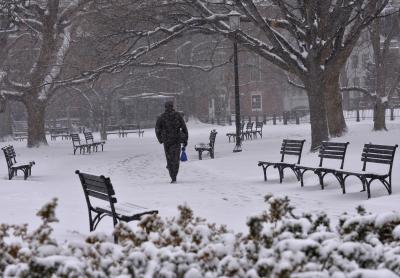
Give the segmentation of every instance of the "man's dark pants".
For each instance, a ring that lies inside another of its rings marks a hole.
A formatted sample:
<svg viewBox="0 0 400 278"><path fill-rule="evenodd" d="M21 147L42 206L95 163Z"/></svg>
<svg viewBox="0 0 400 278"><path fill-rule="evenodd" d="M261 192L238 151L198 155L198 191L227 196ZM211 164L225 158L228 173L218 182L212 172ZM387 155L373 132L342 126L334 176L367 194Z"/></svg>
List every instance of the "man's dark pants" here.
<svg viewBox="0 0 400 278"><path fill-rule="evenodd" d="M180 154L181 148L181 144L165 144L164 142L164 149L166 157L167 163L167 168L169 172L170 178L171 176L172 181L175 181L179 170Z"/></svg>

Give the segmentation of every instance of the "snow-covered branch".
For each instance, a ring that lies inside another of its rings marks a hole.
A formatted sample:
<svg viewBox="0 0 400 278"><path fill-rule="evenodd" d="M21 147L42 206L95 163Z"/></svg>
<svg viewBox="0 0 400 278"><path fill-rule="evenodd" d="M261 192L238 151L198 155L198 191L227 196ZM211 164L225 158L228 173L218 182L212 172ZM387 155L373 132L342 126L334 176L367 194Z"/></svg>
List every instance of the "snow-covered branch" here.
<svg viewBox="0 0 400 278"><path fill-rule="evenodd" d="M61 69L64 63L65 58L70 47L71 41L71 26L67 26L61 36L62 37L62 41L55 58L54 64L50 68L49 66L49 71L45 77L43 83L43 85L40 90L38 97L38 99L42 100L46 100L48 98L49 94L53 88L54 82L58 77L61 71Z"/></svg>

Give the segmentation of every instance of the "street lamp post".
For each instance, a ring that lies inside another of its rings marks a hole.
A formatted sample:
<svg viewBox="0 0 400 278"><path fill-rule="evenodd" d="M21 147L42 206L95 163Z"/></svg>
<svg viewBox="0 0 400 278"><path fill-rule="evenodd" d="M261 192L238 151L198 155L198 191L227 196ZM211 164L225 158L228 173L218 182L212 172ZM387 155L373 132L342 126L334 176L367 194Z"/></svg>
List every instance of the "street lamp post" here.
<svg viewBox="0 0 400 278"><path fill-rule="evenodd" d="M229 21L230 29L235 32L235 39L233 44L234 50L234 65L235 97L235 113L236 135L236 143L233 152L242 152L241 143L241 134L240 99L239 81L238 64L238 56L237 43L236 36L237 36L236 32L240 27L240 14L236 11L232 11L228 14L229 16Z"/></svg>

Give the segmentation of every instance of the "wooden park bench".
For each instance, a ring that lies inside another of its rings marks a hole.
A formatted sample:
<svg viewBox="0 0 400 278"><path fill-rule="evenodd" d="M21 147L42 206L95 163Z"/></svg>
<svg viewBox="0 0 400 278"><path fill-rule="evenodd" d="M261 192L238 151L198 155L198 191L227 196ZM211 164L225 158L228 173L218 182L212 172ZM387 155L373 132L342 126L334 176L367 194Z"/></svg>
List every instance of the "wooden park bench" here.
<svg viewBox="0 0 400 278"><path fill-rule="evenodd" d="M13 131L13 139L17 141L23 141L27 139L28 137L28 133L25 131Z"/></svg>
<svg viewBox="0 0 400 278"><path fill-rule="evenodd" d="M90 144L82 144L80 138L79 134L76 133L72 133L71 132L70 137L72 140L73 148L73 152L75 156L77 150L79 149L80 154L85 154L86 152L90 153L91 151L92 145Z"/></svg>
<svg viewBox="0 0 400 278"><path fill-rule="evenodd" d="M371 183L376 180L381 182L388 192L389 196L392 193L391 178L393 164L395 152L398 145L391 146L387 145L378 145L369 143L371 144L365 144L362 153L361 157L361 161L363 161L363 166L361 171L354 171L336 170L334 173L340 184L344 195L346 193L345 186L345 182L348 177L353 176L357 177L362 182L363 191L366 190L368 198L371 198L370 187ZM366 171L367 163L371 163L388 165L387 173L382 173L372 172Z"/></svg>
<svg viewBox="0 0 400 278"><path fill-rule="evenodd" d="M202 143L195 145L195 150L198 152L199 156L199 160L202 160L202 154L205 150L206 151L209 153L211 159L214 159L214 155L215 141L217 133L215 129L210 131L209 143L205 144L206 143Z"/></svg>
<svg viewBox="0 0 400 278"><path fill-rule="evenodd" d="M28 137L28 125L26 121L14 121L12 131L13 139L17 141L23 141L27 139Z"/></svg>
<svg viewBox="0 0 400 278"><path fill-rule="evenodd" d="M246 125L246 129L243 133L244 138L253 140L253 130L254 122L248 122Z"/></svg>
<svg viewBox="0 0 400 278"><path fill-rule="evenodd" d="M139 137L143 137L144 131L144 130L140 128L140 125L134 124L124 124L126 125L122 125L120 130L122 138L123 137L128 137L126 136L130 133L137 133Z"/></svg>
<svg viewBox="0 0 400 278"><path fill-rule="evenodd" d="M255 127L254 131L253 129L253 134L254 138L258 138L257 137L259 134L262 139L263 133L262 135L263 127L264 123L262 122L256 122Z"/></svg>
<svg viewBox="0 0 400 278"><path fill-rule="evenodd" d="M103 217L108 216L112 218L114 227L120 221L128 222L138 220L140 220L143 215L153 214L157 214L159 210L149 210L140 206L128 203L117 203L114 190L110 179L103 176L97 176L85 173L81 173L78 169L75 173L78 175L82 185L88 209L89 219L89 225L90 231L94 231ZM92 198L103 201L104 205L98 205L94 206L91 201ZM116 236L114 236L114 241L117 242Z"/></svg>
<svg viewBox="0 0 400 278"><path fill-rule="evenodd" d="M103 147L105 143L105 141L94 141L94 138L92 132L88 131L89 132L84 132L84 136L85 138L86 144L92 147L93 151L98 151L98 147L101 146L101 150L103 151Z"/></svg>
<svg viewBox="0 0 400 278"><path fill-rule="evenodd" d="M106 134L108 135L113 134L117 134L120 138L121 136L121 130L120 126L116 125L109 125L107 126L106 127Z"/></svg>
<svg viewBox="0 0 400 278"><path fill-rule="evenodd" d="M62 140L71 138L70 137L69 135L69 131L67 127L60 127L56 128L51 128L49 129L50 133L50 138L51 140L55 140L58 138L56 137L61 137Z"/></svg>
<svg viewBox="0 0 400 278"><path fill-rule="evenodd" d="M31 174L31 170L32 166L36 163L34 161L18 163L16 160L16 155L13 145L7 146L2 148L3 151L5 156L8 169L8 176L10 181L14 176L17 176L17 171L19 170L23 172L24 174L24 179L26 180Z"/></svg>
<svg viewBox="0 0 400 278"><path fill-rule="evenodd" d="M228 137L229 143L231 142L231 138L233 138L233 142L237 141L236 140L236 132L229 132L231 133L227 133L226 136ZM241 138L243 141L244 132L244 128L245 124L243 121L241 124Z"/></svg>
<svg viewBox="0 0 400 278"><path fill-rule="evenodd" d="M295 140L283 139L280 152L281 156L281 160L279 162L259 161L258 166L262 167L264 175L264 180L267 181L267 176L266 172L268 167L272 166L278 169L280 181L281 184L284 177L284 169L288 168L292 170L295 174L298 179L297 173L295 169L296 164L300 164L303 147L305 140ZM297 163L289 163L284 161L286 155L290 155L297 156Z"/></svg>
<svg viewBox="0 0 400 278"><path fill-rule="evenodd" d="M318 175L320 184L322 189L324 189L324 185L323 180L326 175L330 173L335 174L336 169L326 168L323 167L323 163L324 159L334 159L340 161L340 169L343 169L345 156L349 142L333 142L323 141L319 149L319 153L318 155L320 159L318 167L307 166L303 165L296 165L294 168L300 181L302 187L304 186L303 177L306 171L311 171Z"/></svg>

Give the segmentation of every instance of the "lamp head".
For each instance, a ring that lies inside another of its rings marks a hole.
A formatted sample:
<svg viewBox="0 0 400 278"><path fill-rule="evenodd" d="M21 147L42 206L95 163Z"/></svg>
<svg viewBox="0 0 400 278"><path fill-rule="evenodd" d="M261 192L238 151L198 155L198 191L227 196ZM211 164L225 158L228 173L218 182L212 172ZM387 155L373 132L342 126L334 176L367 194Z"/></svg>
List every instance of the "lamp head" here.
<svg viewBox="0 0 400 278"><path fill-rule="evenodd" d="M236 31L236 30L240 29L240 20L241 14L238 12L234 10L233 10L228 14L229 20L229 24L232 31Z"/></svg>

